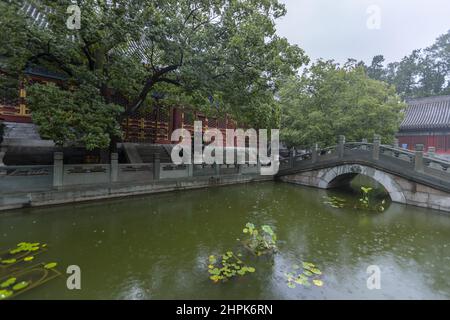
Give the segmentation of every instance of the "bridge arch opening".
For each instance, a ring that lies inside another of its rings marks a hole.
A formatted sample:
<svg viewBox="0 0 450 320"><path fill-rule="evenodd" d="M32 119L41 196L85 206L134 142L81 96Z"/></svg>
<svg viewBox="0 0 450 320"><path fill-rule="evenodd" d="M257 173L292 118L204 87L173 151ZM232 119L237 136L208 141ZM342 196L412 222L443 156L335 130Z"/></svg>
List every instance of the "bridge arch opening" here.
<svg viewBox="0 0 450 320"><path fill-rule="evenodd" d="M350 186L351 181L355 179L359 175L370 178L384 188L393 202L402 203L406 203L406 199L401 188L391 175L382 171L378 170L374 168L361 165L341 165L333 168L329 168L323 171L319 184L319 187L326 189L337 188L339 187Z"/></svg>
<svg viewBox="0 0 450 320"><path fill-rule="evenodd" d="M369 187L372 189L371 192L372 197L377 198L383 199L390 198L389 192L387 191L385 187L374 179L368 176L361 174L350 173L344 174L338 176L334 179L328 184L328 189L339 189L344 192L350 194L357 195L357 196L361 194L361 187Z"/></svg>

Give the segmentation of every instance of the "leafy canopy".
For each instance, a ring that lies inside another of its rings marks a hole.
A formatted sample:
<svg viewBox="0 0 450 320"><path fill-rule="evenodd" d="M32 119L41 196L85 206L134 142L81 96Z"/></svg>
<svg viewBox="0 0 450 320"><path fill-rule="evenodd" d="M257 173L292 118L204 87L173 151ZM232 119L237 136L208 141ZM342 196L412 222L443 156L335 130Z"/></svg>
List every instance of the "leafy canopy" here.
<svg viewBox="0 0 450 320"><path fill-rule="evenodd" d="M401 111L405 106L395 92L394 88L386 83L370 79L366 74L363 67L350 63L342 67L332 61L324 61L320 60L309 68L305 70L302 76L289 78L285 83L280 93L280 103L283 109L281 136L288 145L309 147L317 143L322 146L328 146L336 144L338 135L345 135L348 141L360 141L364 138L369 138L375 134L380 134L385 142L391 141L397 131L402 118Z"/></svg>
<svg viewBox="0 0 450 320"><path fill-rule="evenodd" d="M421 97L450 94L450 31L438 37L433 45L424 49L419 49L415 50L398 62L389 63L385 68L383 64L384 60L384 56L380 55L374 57L371 65L366 67L368 75L373 79L384 81L396 86L397 92L404 98Z"/></svg>
<svg viewBox="0 0 450 320"><path fill-rule="evenodd" d="M81 10L81 30L70 30L66 27L68 1L35 0L30 2L46 17L38 22L20 9L24 1L0 2L0 18L2 30L9 35L0 39L0 57L9 70L19 74L28 66L42 66L63 75L72 88L69 94L54 87L33 85L29 95L34 119L48 137L62 144L76 138L90 148L107 146L109 142L120 135L117 129L120 118L152 106L151 92L164 92L166 102L190 106L207 112L230 113L238 120L252 121L258 124L273 124L279 114L273 95L278 89L280 79L295 73L308 59L302 50L276 34L275 20L286 13L285 7L276 0L122 0L106 1L80 0L76 2ZM68 106L61 111L61 103L43 104L49 100L69 102ZM260 119L250 116L255 112ZM80 115L73 116L77 108ZM44 114L55 114L47 118Z"/></svg>

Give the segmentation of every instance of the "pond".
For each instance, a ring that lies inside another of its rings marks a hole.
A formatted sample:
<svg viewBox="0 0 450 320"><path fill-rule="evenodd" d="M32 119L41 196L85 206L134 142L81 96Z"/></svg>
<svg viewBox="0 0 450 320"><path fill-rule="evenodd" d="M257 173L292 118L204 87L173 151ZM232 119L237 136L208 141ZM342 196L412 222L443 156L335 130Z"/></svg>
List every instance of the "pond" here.
<svg viewBox="0 0 450 320"><path fill-rule="evenodd" d="M325 203L324 197L338 196L349 201L359 196L351 192L322 190L275 182L268 182L155 195L47 208L32 208L0 214L0 250L6 250L23 241L48 243L48 250L37 256L34 263L55 261L62 275L15 298L20 299L425 299L450 299L450 216L437 211L387 203L385 212L371 212L349 207L335 208ZM277 253L272 257L251 257L245 262L256 268L255 272L224 283L214 283L208 277L208 256L240 248L237 239L243 236L243 228L247 222L273 226L279 240ZM303 261L312 262L322 271L323 286L288 288L285 273ZM68 290L66 286L66 267L77 264L81 270L81 290ZM381 269L381 289L369 290L366 283L369 276L366 269L373 264Z"/></svg>

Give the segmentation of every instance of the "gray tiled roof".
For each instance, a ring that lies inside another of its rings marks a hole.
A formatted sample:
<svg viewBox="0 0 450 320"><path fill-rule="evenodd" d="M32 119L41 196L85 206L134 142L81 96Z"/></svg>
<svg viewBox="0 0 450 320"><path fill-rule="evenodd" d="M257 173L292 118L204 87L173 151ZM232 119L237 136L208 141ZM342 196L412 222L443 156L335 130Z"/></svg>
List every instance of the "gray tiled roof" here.
<svg viewBox="0 0 450 320"><path fill-rule="evenodd" d="M405 112L405 117L400 126L400 130L410 130L443 129L450 129L450 95L445 96L440 96L414 99L407 101L408 106Z"/></svg>

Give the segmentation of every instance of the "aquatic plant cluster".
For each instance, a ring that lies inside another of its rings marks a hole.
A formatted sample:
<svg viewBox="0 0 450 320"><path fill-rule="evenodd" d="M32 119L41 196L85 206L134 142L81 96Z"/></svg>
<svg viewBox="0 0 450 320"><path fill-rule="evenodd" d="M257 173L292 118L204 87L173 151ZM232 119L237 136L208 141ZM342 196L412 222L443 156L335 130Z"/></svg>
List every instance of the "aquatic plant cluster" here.
<svg viewBox="0 0 450 320"><path fill-rule="evenodd" d="M248 235L247 239L241 241L248 250L258 256L262 255L276 252L277 248L276 243L277 239L276 235L270 226L266 225L261 226L261 229L256 228L254 224L248 222L243 230L244 234Z"/></svg>
<svg viewBox="0 0 450 320"><path fill-rule="evenodd" d="M302 268L298 265L293 265L292 268L294 270L284 273L287 281L287 286L290 288L295 288L297 284L307 287L311 286L310 279L314 285L320 287L324 284L320 277L322 273L313 263L307 262L302 262Z"/></svg>
<svg viewBox="0 0 450 320"><path fill-rule="evenodd" d="M255 268L247 265L242 259L243 253L236 254L232 251L227 251L226 253L218 256L213 255L209 256L208 271L210 275L210 279L215 283L222 282L226 282L232 278L239 276L244 276L249 273L253 273L257 270ZM271 226L264 225L259 228L252 223L247 223L243 229L244 239L237 239L247 251L257 257L264 255L272 255L276 253L278 249L277 244L277 237ZM300 267L296 265L293 266L293 272L285 273L288 287L293 288L298 284L307 287L311 286L309 279L316 286L323 286L323 282L319 277L322 273L314 264L306 262L302 262L303 269L299 272Z"/></svg>
<svg viewBox="0 0 450 320"><path fill-rule="evenodd" d="M47 248L47 244L34 243L28 242L21 242L14 248L8 250L0 254L0 300L12 298L25 291L36 287L54 278L61 274L55 269L57 262L43 263L39 263L34 265L30 265L38 254L45 252Z"/></svg>
<svg viewBox="0 0 450 320"><path fill-rule="evenodd" d="M247 273L251 273L255 272L255 268L253 267L246 266L242 260L237 257L232 251L228 251L228 252L220 257L216 257L212 254L209 258L209 266L208 264L209 271L210 275L211 273L210 279L215 282L221 281L225 281L235 276L243 276Z"/></svg>
<svg viewBox="0 0 450 320"><path fill-rule="evenodd" d="M360 201L356 204L349 203L344 199L334 196L328 197L326 196L322 197L326 200L322 203L329 205L333 208L345 208L352 207L356 209L371 211L384 212L385 208L386 200L384 199L380 202L375 200L372 194L373 188L361 186L361 196L358 200Z"/></svg>

